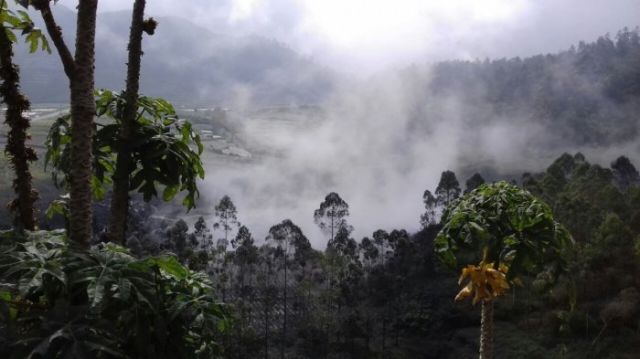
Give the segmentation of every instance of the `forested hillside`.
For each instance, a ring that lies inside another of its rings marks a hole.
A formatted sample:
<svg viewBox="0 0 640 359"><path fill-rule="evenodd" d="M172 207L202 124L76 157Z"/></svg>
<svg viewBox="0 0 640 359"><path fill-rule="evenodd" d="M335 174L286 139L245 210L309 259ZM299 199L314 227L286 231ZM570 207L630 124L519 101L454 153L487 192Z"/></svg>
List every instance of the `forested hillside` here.
<svg viewBox="0 0 640 359"><path fill-rule="evenodd" d="M284 44L269 38L258 36L236 36L232 34L216 33L194 24L187 19L175 17L156 18L160 25L152 40L145 44L143 60L141 89L146 95L166 98L179 104L195 106L226 105L249 102L254 106L270 104L315 103L327 96L339 80L333 71L301 56ZM126 45L129 17L126 11L102 14L97 30L96 63L96 88L119 88L126 61ZM28 55L24 49L15 52L23 70L23 86L27 94L37 103L66 103L69 90L64 85L61 68L55 55L43 53ZM74 12L59 3L54 9L66 39L72 44L76 26ZM43 25L38 19L34 18L37 25Z"/></svg>
<svg viewBox="0 0 640 359"><path fill-rule="evenodd" d="M434 254L433 241L441 227L438 220L424 221L425 228L414 235L401 229L389 231L381 229L364 238L352 238L348 204L333 192L320 204L315 216L327 235L327 248L310 248L308 239L289 219L272 227L264 243L236 220L243 217L228 199L221 201L214 218L208 222L202 217L191 230L183 221L173 224L151 220L140 211L130 242L133 252L143 256L171 249L194 270L206 270L216 284L218 298L236 308L237 324L226 336L230 357L245 358L285 352L287 357L322 357L459 358L474 357L479 314L475 306L454 303L453 298L457 290L456 273L444 267ZM496 357L503 358L618 358L633 353L640 347L637 316L640 312L638 249L640 244L640 174L626 157L618 157L609 168L591 164L580 153L562 155L543 172L523 175L519 184L548 203L558 218L573 235L575 246L566 256L566 271L555 281L547 271L535 277L526 277L496 306ZM431 200L425 193L425 218L439 213L446 204L461 195L463 189L453 172L444 172ZM481 175L467 182L467 191L482 184ZM224 235L213 236L214 228L230 228L233 236ZM334 211L322 211L333 206Z"/></svg>
<svg viewBox="0 0 640 359"><path fill-rule="evenodd" d="M603 36L592 42L581 42L567 51L525 58L516 58L470 62L462 61L449 61L436 64L426 85L427 92L434 95L436 103L447 97L456 98L470 125L481 126L501 118L508 118L511 122L524 125L533 122L545 128L549 137L544 139L545 143L557 146L562 144L606 146L636 139L638 135L638 116L640 88L640 36L638 29L630 30L625 29L612 36Z"/></svg>

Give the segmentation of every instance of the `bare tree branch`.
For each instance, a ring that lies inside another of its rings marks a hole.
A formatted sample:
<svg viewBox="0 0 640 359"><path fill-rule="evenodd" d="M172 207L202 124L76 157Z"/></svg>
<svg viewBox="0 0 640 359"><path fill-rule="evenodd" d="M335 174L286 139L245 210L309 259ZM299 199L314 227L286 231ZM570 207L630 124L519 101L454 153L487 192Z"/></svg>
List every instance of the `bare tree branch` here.
<svg viewBox="0 0 640 359"><path fill-rule="evenodd" d="M40 12L46 25L47 31L51 39L55 46L63 64L64 70L69 79L71 79L74 73L75 63L73 56L64 41L61 28L57 25L50 8L49 0L38 0L32 2L33 6Z"/></svg>

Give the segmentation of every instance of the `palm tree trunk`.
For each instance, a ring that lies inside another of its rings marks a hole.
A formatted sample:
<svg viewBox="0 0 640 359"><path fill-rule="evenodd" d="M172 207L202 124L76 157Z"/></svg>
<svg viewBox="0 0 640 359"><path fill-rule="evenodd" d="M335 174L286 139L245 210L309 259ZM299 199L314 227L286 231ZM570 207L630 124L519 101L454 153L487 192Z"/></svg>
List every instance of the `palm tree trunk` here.
<svg viewBox="0 0 640 359"><path fill-rule="evenodd" d="M142 42L144 15L146 0L136 0L133 7L128 50L128 59L125 97L125 106L119 136L120 138L113 183L113 194L111 199L110 218L108 230L109 241L121 244L125 243L126 226L127 222L129 205L130 174L133 164L130 143L136 120L142 50Z"/></svg>
<svg viewBox="0 0 640 359"><path fill-rule="evenodd" d="M482 300L481 317L481 333L480 342L479 359L493 359L493 301L489 300Z"/></svg>
<svg viewBox="0 0 640 359"><path fill-rule="evenodd" d="M84 248L88 248L92 235L92 202L91 181L93 172L92 157L92 140L94 128L95 103L94 96L95 31L96 23L97 0L82 0L78 4L76 41L75 66L74 71L70 80L72 129L71 152L70 215L70 238L72 242Z"/></svg>
<svg viewBox="0 0 640 359"><path fill-rule="evenodd" d="M59 55L70 84L70 98L72 123L70 189L70 196L69 235L72 243L82 248L88 248L92 235L92 205L91 180L93 171L92 154L92 141L94 126L95 105L94 94L95 34L96 24L97 0L83 0L79 2L77 16L75 59L71 54L64 41L60 27L56 23L50 8L49 0L35 0L31 3L41 14L45 23L48 33Z"/></svg>
<svg viewBox="0 0 640 359"><path fill-rule="evenodd" d="M19 70L13 63L13 48L12 43L6 33L7 29L2 26L0 30L0 76L4 82L0 85L0 93L7 106L5 121L10 127L7 137L7 142L5 150L9 157L12 166L15 172L15 178L13 182L13 188L18 197L9 203L9 207L15 216L14 226L19 230L34 230L36 226L34 203L38 197L38 193L32 186L32 177L28 164L38 159L34 149L26 146L26 142L29 137L27 131L30 126L29 119L23 116L23 112L29 110L30 104L27 98L20 92L19 83Z"/></svg>

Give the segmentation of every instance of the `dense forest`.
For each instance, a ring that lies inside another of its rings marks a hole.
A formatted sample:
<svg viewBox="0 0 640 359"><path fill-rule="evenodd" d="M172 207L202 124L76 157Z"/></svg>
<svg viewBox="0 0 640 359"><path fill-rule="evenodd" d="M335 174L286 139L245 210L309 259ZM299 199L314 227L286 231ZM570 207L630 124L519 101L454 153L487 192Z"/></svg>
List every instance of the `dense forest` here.
<svg viewBox="0 0 640 359"><path fill-rule="evenodd" d="M543 139L544 143L556 147L560 145L598 145L603 146L633 140L638 136L637 119L640 71L640 36L638 30L623 29L614 36L605 35L590 43L582 42L566 51L555 54L539 55L523 59L517 58L478 61L448 61L435 64L427 76L419 74L423 72L419 67L407 68L405 75L408 84L414 83L411 90L425 94L428 103L416 105L425 109L417 108L414 124L417 128L424 127L423 112L435 106L440 111L445 99L454 97L460 104L465 120L473 127L480 127L497 120L507 118L514 123L523 125L530 121L547 129L550 138ZM430 111L430 116L439 116L437 111Z"/></svg>
<svg viewBox="0 0 640 359"><path fill-rule="evenodd" d="M313 241L288 217L271 225L265 238L253 235L266 229L243 225L243 214L227 194L218 199L208 215L189 222L184 213L197 207L203 179L206 174L204 136L219 136L196 127L207 120L206 113L183 119L168 100L141 95L142 39L153 36L159 23L145 16L145 0L133 1L123 92L95 89L97 0L80 1L75 17L76 47L71 51L60 31L70 31L67 25L58 26L48 0L32 0L0 5L0 88L7 130L0 188L8 210L0 236L0 357L15 358L470 358L566 358L633 358L640 349L640 182L637 153L618 153L605 165L578 152L562 154L545 168L514 175L468 161L457 168L439 168L437 185L415 195L424 205L423 213L415 213L416 233L403 228L379 228L363 238L355 238L352 214L347 195L329 188L309 215L325 238ZM454 97L471 131L500 118L516 125L534 122L556 137L542 140L549 151L572 146L603 148L637 141L640 128L640 30L626 30L557 54L488 61L452 61L435 64L426 75L416 66L401 71L401 77L421 100L412 113L407 141L419 141L439 119L437 107ZM30 141L29 98L22 92L20 64L14 54L18 40L24 38L31 53L41 50L55 52L62 68L56 79L69 86L70 109L51 121L45 134ZM235 125L216 119L215 127L231 134ZM159 214L162 201L179 215L173 217ZM46 29L36 27L30 16L39 16Z"/></svg>
<svg viewBox="0 0 640 359"><path fill-rule="evenodd" d="M142 257L170 250L192 269L206 271L215 283L218 300L234 305L236 325L225 337L229 357L278 356L282 349L287 357L409 357L450 358L473 357L477 349L475 329L479 326L478 312L473 306L453 303L453 295L457 290L455 273L443 266L434 254L433 242L441 227L438 217L444 205L485 182L480 175L471 176L462 187L452 171L444 171L437 188L425 191L424 230L411 234L402 229L387 231L381 229L358 241L350 236L349 206L337 193L329 193L313 215L327 236L327 247L322 250L312 248L298 226L287 220L273 226L263 244L237 221L240 216L229 197L224 197L216 207L216 217L208 224L202 217L191 230L182 220L174 224L146 219L142 208L128 243L133 253ZM637 288L640 205L640 175L626 157L619 157L607 168L589 163L580 153L562 155L542 173L523 174L519 185L546 201L572 234L577 245L566 256L567 270L553 283L546 273L524 279L523 287L517 286L496 306L496 356L505 358L594 357L620 357L635 352L640 344L637 329L640 298ZM214 227L224 236L214 241Z"/></svg>

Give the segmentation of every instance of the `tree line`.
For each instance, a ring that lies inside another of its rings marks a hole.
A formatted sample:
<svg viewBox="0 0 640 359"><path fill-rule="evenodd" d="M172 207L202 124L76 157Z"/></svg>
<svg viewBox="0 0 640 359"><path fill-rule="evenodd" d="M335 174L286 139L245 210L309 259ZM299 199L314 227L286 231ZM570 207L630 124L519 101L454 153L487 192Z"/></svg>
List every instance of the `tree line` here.
<svg viewBox="0 0 640 359"><path fill-rule="evenodd" d="M446 121L446 109L440 106L447 100L456 99L465 120L474 128L480 128L498 119L507 119L512 123L526 125L532 122L546 130L545 146L561 151L568 145L580 146L585 145L607 146L637 138L638 133L635 118L639 92L637 84L639 79L640 37L638 28L630 29L625 28L615 34L602 36L592 42L580 42L566 50L550 54L542 54L524 58L480 59L473 61L452 60L436 63L424 77L416 68L406 69L404 77L409 84L416 84L412 91L426 94L417 98L414 126L428 130L430 125L424 118Z"/></svg>
<svg viewBox="0 0 640 359"><path fill-rule="evenodd" d="M465 247L444 247L436 241L437 233L456 233L463 242L465 229L442 226L455 215L451 208L489 203L490 198L521 196L506 182L504 186L487 184L479 173L470 176L463 191L454 172L444 171L436 188L424 192L425 211L419 219L424 229L412 234L403 229L379 230L359 240L353 239L349 205L338 193L330 192L311 215L326 238L326 249L311 248L308 238L296 224L287 219L271 227L262 245L240 221L238 211L229 197L224 196L215 207L214 225L209 226L204 218L198 218L191 232L186 222L180 220L172 225L166 220L151 221L142 214L137 230L128 241L141 256L172 250L190 268L208 273L216 285L218 299L236 308L236 324L226 339L229 357L347 357L351 358L420 356L437 357L472 356L476 343L452 344L449 339L464 329L480 325L474 306L453 303L456 286L453 274L439 258L446 251ZM606 352L621 341L638 342L633 317L640 308L637 285L630 279L640 268L636 267L640 231L635 224L640 211L638 199L640 176L629 159L621 155L607 168L589 164L581 154L560 156L545 172L537 174L526 173L514 183L548 203L549 207L526 207L526 213L539 210L544 217L552 213L565 226L575 242L575 247L558 242L557 246L521 247L524 258L515 264L511 256L518 252L495 249L484 260L482 247L458 255L457 269L464 263L478 264L497 277L488 281L489 288L503 288L494 299L508 294L507 299L495 301L495 315L499 320L491 334L506 326L512 327L507 347L496 334L496 355L516 355L517 349L551 356L567 350L584 354L580 343L588 341L595 353ZM528 221L523 217L514 217L521 233L529 233L520 241L545 241L542 228L550 228L550 238L565 227ZM485 304L482 292L476 292L470 282L459 294L460 299L470 295ZM496 261L509 264L509 271L501 272L493 266ZM478 194L494 189L505 195L483 197ZM534 328L543 328L542 334L533 337L528 334ZM466 213L481 214L482 208L476 208ZM520 248L515 239L508 246ZM482 202L467 202L477 197ZM461 226L472 220L457 222Z"/></svg>

